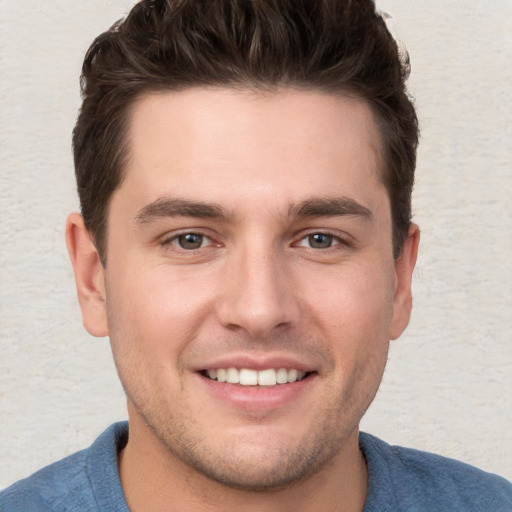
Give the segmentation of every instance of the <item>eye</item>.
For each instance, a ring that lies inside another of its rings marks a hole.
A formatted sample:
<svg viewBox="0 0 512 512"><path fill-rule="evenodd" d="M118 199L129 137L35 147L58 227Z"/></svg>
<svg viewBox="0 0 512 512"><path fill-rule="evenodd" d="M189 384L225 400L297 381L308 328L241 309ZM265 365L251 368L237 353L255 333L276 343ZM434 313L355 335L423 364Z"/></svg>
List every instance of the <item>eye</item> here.
<svg viewBox="0 0 512 512"><path fill-rule="evenodd" d="M340 239L336 237L327 233L313 233L306 236L299 241L298 245L302 247L307 247L315 249L327 249L331 247L340 243Z"/></svg>
<svg viewBox="0 0 512 512"><path fill-rule="evenodd" d="M187 250L196 250L202 248L211 243L211 240L207 237L201 234L197 233L185 233L175 237L169 242L176 246L182 249Z"/></svg>

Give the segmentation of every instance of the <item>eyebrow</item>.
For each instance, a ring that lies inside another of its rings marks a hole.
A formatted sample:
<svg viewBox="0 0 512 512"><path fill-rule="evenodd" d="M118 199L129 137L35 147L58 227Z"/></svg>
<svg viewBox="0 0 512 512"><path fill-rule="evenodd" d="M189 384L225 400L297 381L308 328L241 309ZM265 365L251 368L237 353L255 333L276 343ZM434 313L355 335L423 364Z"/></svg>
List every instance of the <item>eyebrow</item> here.
<svg viewBox="0 0 512 512"><path fill-rule="evenodd" d="M353 199L344 197L326 198L317 198L309 199L295 205L290 205L289 210L289 216L296 218L329 217L340 216L357 216L365 219L372 220L373 216L370 210Z"/></svg>
<svg viewBox="0 0 512 512"><path fill-rule="evenodd" d="M138 212L135 218L138 223L143 224L149 223L154 220L172 217L186 217L228 221L233 217L223 207L215 203L208 203L175 198L160 198L145 206ZM305 200L297 204L290 204L288 211L288 216L295 219L321 217L350 216L358 216L369 220L374 219L371 211L353 199L345 197L338 197L334 198L314 198Z"/></svg>
<svg viewBox="0 0 512 512"><path fill-rule="evenodd" d="M137 214L135 218L137 222L143 224L148 223L154 220L172 217L189 217L220 220L226 221L231 217L224 208L217 204L211 203L198 202L176 198L160 198L143 207Z"/></svg>

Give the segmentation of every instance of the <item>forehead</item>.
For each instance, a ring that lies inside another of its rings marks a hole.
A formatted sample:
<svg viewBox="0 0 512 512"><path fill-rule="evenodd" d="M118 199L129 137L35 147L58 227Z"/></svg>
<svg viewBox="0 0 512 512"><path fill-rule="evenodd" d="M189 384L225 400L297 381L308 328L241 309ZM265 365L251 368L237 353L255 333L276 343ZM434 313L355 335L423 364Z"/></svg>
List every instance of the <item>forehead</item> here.
<svg viewBox="0 0 512 512"><path fill-rule="evenodd" d="M380 137L372 110L366 103L356 98L313 91L286 89L275 92L205 88L193 88L182 91L149 94L140 98L132 109L129 127L129 162L125 179L120 188L129 186L148 202L167 195L187 198L191 195L202 195L201 199L218 202L224 199L227 203L262 200L290 202L299 202L311 194L327 197L331 193L356 196L364 194L365 185L380 185ZM333 190L341 185L344 190Z"/></svg>
<svg viewBox="0 0 512 512"><path fill-rule="evenodd" d="M129 119L132 155L150 138L158 140L164 132L181 144L204 135L212 142L215 137L215 149L224 132L235 131L240 139L248 136L254 144L290 141L316 143L334 141L339 146L350 143L364 146L379 155L381 144L379 130L372 110L367 102L353 95L328 93L312 90L284 88L275 92L262 90L206 87L194 87L185 90L156 92L142 95L134 104ZM343 129L348 123L353 125L352 135ZM225 146L234 147L227 139ZM201 137L202 142L209 141Z"/></svg>

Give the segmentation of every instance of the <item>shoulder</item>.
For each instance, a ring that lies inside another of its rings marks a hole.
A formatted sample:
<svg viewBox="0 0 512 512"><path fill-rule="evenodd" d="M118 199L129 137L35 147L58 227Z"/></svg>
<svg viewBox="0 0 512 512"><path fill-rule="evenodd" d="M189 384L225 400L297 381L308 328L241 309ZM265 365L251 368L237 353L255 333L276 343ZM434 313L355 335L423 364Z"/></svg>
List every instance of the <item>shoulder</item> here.
<svg viewBox="0 0 512 512"><path fill-rule="evenodd" d="M100 486L110 479L114 482L111 486L115 487L117 483L120 491L120 484L117 472L117 447L121 438L127 435L127 424L120 423L111 426L88 448L69 456L38 471L29 477L15 483L0 493L0 511L5 512L19 512L44 511L61 512L75 510L86 512L99 510L97 493L95 487L95 479L99 482Z"/></svg>
<svg viewBox="0 0 512 512"><path fill-rule="evenodd" d="M455 510L481 512L487 511L500 512L512 512L512 484L505 479L493 474L487 473L467 464L441 456L417 450L390 445L368 434L360 434L360 445L368 463L370 482L370 493L373 500L382 500L386 494L399 508L398 510L413 511ZM390 497L390 488L394 496Z"/></svg>
<svg viewBox="0 0 512 512"><path fill-rule="evenodd" d="M29 477L17 482L0 493L0 506L2 511L43 511L66 510L61 507L61 503L78 496L84 496L87 490L85 464L88 450L84 450L48 466L38 471Z"/></svg>

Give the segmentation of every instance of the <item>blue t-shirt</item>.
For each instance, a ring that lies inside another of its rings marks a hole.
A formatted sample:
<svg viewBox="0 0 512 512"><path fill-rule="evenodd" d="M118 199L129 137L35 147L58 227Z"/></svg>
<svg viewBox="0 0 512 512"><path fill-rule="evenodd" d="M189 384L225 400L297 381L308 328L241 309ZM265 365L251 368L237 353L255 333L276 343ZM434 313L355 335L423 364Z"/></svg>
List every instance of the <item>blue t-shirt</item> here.
<svg viewBox="0 0 512 512"><path fill-rule="evenodd" d="M512 484L504 479L459 462L425 452L392 446L370 435L360 433L360 446L367 463L369 474L369 489L364 512L512 512ZM112 425L89 448L72 455L37 472L29 478L19 481L0 493L0 512L6 512L99 512L128 512L118 472L117 454L126 444L128 437L128 424L124 422Z"/></svg>

